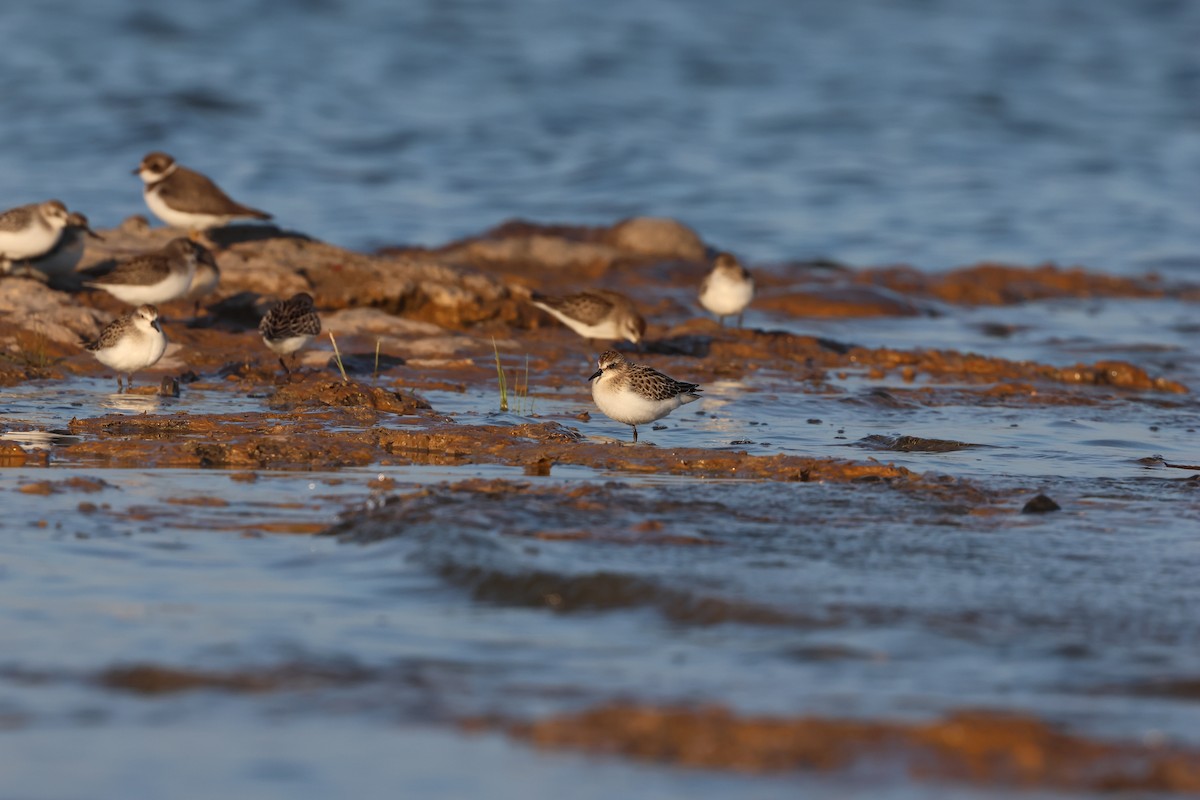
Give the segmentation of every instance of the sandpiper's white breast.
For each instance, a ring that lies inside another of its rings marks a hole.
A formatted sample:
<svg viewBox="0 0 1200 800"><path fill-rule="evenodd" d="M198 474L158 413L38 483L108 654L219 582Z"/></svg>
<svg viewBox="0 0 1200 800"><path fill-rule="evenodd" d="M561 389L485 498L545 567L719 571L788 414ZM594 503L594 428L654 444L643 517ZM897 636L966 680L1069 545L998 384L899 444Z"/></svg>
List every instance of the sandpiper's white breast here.
<svg viewBox="0 0 1200 800"><path fill-rule="evenodd" d="M682 404L679 398L659 401L647 399L630 390L622 391L606 391L601 388L593 387L593 397L600 411L613 420L626 424L635 425L647 423L664 417Z"/></svg>
<svg viewBox="0 0 1200 800"><path fill-rule="evenodd" d="M143 190L146 203L151 212L169 226L184 229L203 230L228 224L234 217L227 215L218 215L194 213L179 211L169 206L160 196L157 187L152 188L148 186Z"/></svg>
<svg viewBox="0 0 1200 800"><path fill-rule="evenodd" d="M144 285L130 284L106 284L101 287L119 300L132 305L151 304L155 305L171 301L185 295L189 290L195 269L194 259L189 259L187 269L172 269L169 275L157 283Z"/></svg>
<svg viewBox="0 0 1200 800"><path fill-rule="evenodd" d="M0 231L0 255L14 261L24 260L38 257L52 250L62 234L62 228L55 228L45 224L39 219L24 229L16 231Z"/></svg>
<svg viewBox="0 0 1200 800"><path fill-rule="evenodd" d="M302 348L313 337L308 335L301 335L275 340L269 340L264 336L263 341L272 351L282 356L291 354Z"/></svg>
<svg viewBox="0 0 1200 800"><path fill-rule="evenodd" d="M741 313L751 301L754 291L753 281L724 270L716 270L709 277L705 290L700 296L700 303L711 313L723 316Z"/></svg>
<svg viewBox="0 0 1200 800"><path fill-rule="evenodd" d="M96 351L95 356L101 363L119 372L131 373L153 365L159 360L165 351L167 342L166 337L161 332L146 325L146 329L132 328L112 346Z"/></svg>

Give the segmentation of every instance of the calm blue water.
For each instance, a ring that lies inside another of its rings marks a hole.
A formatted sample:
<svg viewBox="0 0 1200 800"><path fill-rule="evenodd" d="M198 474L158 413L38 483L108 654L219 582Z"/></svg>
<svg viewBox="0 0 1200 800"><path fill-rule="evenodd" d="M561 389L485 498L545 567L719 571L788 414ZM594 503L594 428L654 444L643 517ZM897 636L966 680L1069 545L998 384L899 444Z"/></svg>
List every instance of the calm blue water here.
<svg viewBox="0 0 1200 800"><path fill-rule="evenodd" d="M602 4L468 0L306 0L221 0L187 5L120 0L4 4L1 10L0 203L7 206L54 194L105 226L144 209L132 170L145 151L159 147L217 178L236 198L275 212L282 224L355 248L394 243L438 244L514 217L601 224L632 214L674 215L692 224L710 241L758 261L825 255L860 264L907 262L934 269L985 259L1078 262L1106 270L1192 270L1200 263L1197 188L1200 171L1200 5L1182 1L1095 3L1078 0L896 0L765 2L611 0Z"/></svg>

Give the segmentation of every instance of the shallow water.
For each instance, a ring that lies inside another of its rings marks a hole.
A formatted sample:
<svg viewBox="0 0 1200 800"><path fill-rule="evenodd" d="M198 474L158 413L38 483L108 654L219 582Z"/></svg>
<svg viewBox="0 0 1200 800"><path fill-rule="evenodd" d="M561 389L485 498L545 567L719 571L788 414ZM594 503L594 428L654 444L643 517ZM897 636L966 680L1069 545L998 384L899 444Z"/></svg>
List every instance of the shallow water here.
<svg viewBox="0 0 1200 800"><path fill-rule="evenodd" d="M5 206L56 195L103 227L145 210L132 169L147 150L163 149L218 179L236 198L274 212L283 224L353 248L406 242L436 245L514 217L606 224L622 216L648 214L682 217L711 242L756 261L825 256L856 264L908 262L934 269L991 258L1032 264L1046 259L1119 271L1155 268L1187 275L1200 263L1193 188L1200 159L1196 104L1200 7L1184 2L1089 4L1069 0L1005 2L933 0L743 4L615 1L593 8L545 3L334 1L216 0L199 8L159 8L136 0L52 1L0 9L7 44L0 60L10 86L0 99L0 182Z"/></svg>

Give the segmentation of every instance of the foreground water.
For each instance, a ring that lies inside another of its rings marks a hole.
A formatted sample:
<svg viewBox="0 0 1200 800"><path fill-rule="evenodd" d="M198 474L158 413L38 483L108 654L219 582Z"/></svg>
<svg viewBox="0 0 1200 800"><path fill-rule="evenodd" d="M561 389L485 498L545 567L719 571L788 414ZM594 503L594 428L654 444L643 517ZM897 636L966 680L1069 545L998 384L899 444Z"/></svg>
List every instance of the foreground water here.
<svg viewBox="0 0 1200 800"><path fill-rule="evenodd" d="M923 720L964 708L1026 712L1100 740L1200 744L1200 707L1195 703L1200 511L1194 465L1200 409L1191 395L1081 392L1079 402L984 406L955 398L955 388L851 371L816 393L773 374L709 384L704 400L644 436L658 445L885 460L950 477L947 488L699 479L556 465L547 476L504 466L387 465L319 471L113 468L60 457L60 448L85 438L70 420L103 414L241 414L266 410L266 393L193 389L179 399L112 395L109 382L82 378L0 390L6 441L48 452L48 467L4 469L0 609L7 645L0 663L0 713L8 755L5 788L27 797L65 797L85 779L102 796L171 793L177 781L195 781L197 795L319 797L332 792L549 797L583 781L593 795L652 797L825 795L926 796L948 790L884 776L740 778L535 753L490 734L457 733L462 720L538 718L620 699L651 704L721 704L742 713ZM952 333L973 349L1060 365L1074 364L1079 348L1111 357L1148 355L1148 365L1194 383L1200 365L1188 349L1187 308L1168 301L1114 301L1022 306L906 320L803 323L803 328L867 343L937 341ZM604 417L575 419L590 403L579 389L540 387L533 384L538 419L563 421L598 441L628 436ZM429 391L434 408L464 424L515 425L524 418L495 412L495 393L475 386L464 392ZM879 450L900 434L966 444L953 449ZM1038 491L1052 495L1064 511L1039 516L1016 513ZM980 334L987 320L1021 332L1007 338ZM1001 502L952 486L965 476ZM63 746L73 750L71 773L55 770ZM179 671L185 678L146 678L145 670Z"/></svg>

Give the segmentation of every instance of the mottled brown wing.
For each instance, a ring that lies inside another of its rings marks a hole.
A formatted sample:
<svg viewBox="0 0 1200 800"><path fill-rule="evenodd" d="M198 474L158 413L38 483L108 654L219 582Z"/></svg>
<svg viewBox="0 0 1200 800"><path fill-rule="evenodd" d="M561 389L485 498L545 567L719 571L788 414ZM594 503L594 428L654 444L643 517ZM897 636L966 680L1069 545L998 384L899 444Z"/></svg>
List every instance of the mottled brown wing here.
<svg viewBox="0 0 1200 800"><path fill-rule="evenodd" d="M122 337L132 322L129 315L124 315L112 321L105 326L96 340L85 345L86 349L93 352L114 346Z"/></svg>
<svg viewBox="0 0 1200 800"><path fill-rule="evenodd" d="M314 336L320 333L321 327L319 316L312 306L305 303L293 303L289 301L284 301L271 308L260 322L259 329L261 334L271 340L277 340L306 335Z"/></svg>
<svg viewBox="0 0 1200 800"><path fill-rule="evenodd" d="M183 167L177 167L175 171L157 185L159 194L163 201L176 210L187 213L246 216L270 220L271 214L240 204L233 200L210 179L201 174Z"/></svg>
<svg viewBox="0 0 1200 800"><path fill-rule="evenodd" d="M27 205L10 209L0 214L0 230L7 231L16 231L21 230L29 226L34 217L34 212L35 206L31 205Z"/></svg>
<svg viewBox="0 0 1200 800"><path fill-rule="evenodd" d="M652 368L642 365L637 365L631 369L630 376L631 383L645 396L655 401L667 400L680 395L700 391L699 385L675 380Z"/></svg>
<svg viewBox="0 0 1200 800"><path fill-rule="evenodd" d="M170 273L169 258L161 253L147 253L121 262L111 271L90 281L88 285L151 285L165 279Z"/></svg>
<svg viewBox="0 0 1200 800"><path fill-rule="evenodd" d="M318 314L314 311L310 310L293 321L289 329L291 335L304 335L315 336L321 332L321 323Z"/></svg>
<svg viewBox="0 0 1200 800"><path fill-rule="evenodd" d="M595 325L601 322L610 314L614 307L614 303L607 298L597 293L581 293L564 298L558 310L587 325Z"/></svg>
<svg viewBox="0 0 1200 800"><path fill-rule="evenodd" d="M600 294L592 292L585 292L559 297L546 296L536 292L530 297L533 302L555 310L564 315L587 325L594 325L599 323L609 314L613 307L611 302Z"/></svg>

